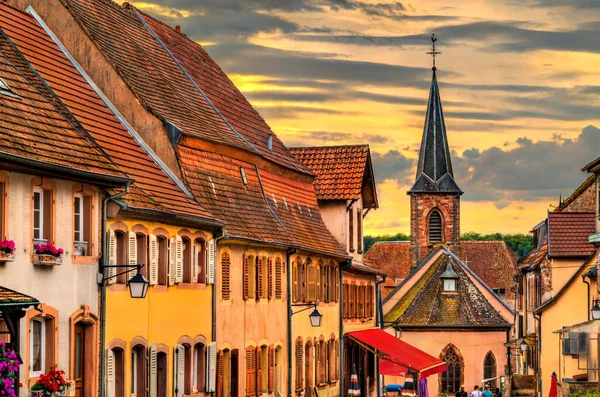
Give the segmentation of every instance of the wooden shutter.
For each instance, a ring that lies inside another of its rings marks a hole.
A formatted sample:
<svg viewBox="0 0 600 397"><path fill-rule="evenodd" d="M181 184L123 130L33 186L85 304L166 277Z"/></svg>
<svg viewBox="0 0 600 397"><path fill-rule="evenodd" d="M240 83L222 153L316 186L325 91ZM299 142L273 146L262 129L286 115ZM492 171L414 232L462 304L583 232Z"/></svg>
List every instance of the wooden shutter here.
<svg viewBox="0 0 600 397"><path fill-rule="evenodd" d="M168 265L168 285L174 285L176 281L176 246L175 237L171 237L169 240L169 246L168 250L169 254Z"/></svg>
<svg viewBox="0 0 600 397"><path fill-rule="evenodd" d="M173 384L175 397L180 397L184 395L185 381L185 349L183 345L177 344L174 347L174 361L173 374L174 380Z"/></svg>
<svg viewBox="0 0 600 397"><path fill-rule="evenodd" d="M215 241L216 240L212 239L208 241L207 248L207 281L206 279L207 284L215 284L215 273L216 261L215 257L216 251Z"/></svg>
<svg viewBox="0 0 600 397"><path fill-rule="evenodd" d="M348 210L349 218L348 229L348 233L349 251L353 252L354 250L354 213L351 209L349 212Z"/></svg>
<svg viewBox="0 0 600 397"><path fill-rule="evenodd" d="M260 299L263 298L263 265L264 257L260 256L256 258L256 272L257 276L256 281L256 299Z"/></svg>
<svg viewBox="0 0 600 397"><path fill-rule="evenodd" d="M175 238L175 277L175 283L179 283L183 282L183 242L181 236L177 235Z"/></svg>
<svg viewBox="0 0 600 397"><path fill-rule="evenodd" d="M149 236L149 280L151 285L156 285L158 282L158 246L157 237L151 233Z"/></svg>
<svg viewBox="0 0 600 397"><path fill-rule="evenodd" d="M315 272L315 301L320 301L322 300L321 289L321 284L322 282L321 277L321 273L322 263L320 262L316 265Z"/></svg>
<svg viewBox="0 0 600 397"><path fill-rule="evenodd" d="M267 287L268 293L268 299L273 299L273 262L272 258L268 258L268 263L267 261L268 267L268 289Z"/></svg>
<svg viewBox="0 0 600 397"><path fill-rule="evenodd" d="M295 261L292 268L292 300L294 303L298 301L299 289L299 269L297 261Z"/></svg>
<svg viewBox="0 0 600 397"><path fill-rule="evenodd" d="M135 232L130 231L128 234L128 264L130 266L137 266L137 237ZM128 279L131 279L137 272L137 268L130 268L128 274Z"/></svg>
<svg viewBox="0 0 600 397"><path fill-rule="evenodd" d="M209 367L207 372L208 378L206 381L206 392L215 392L216 386L216 375L217 355L216 342L212 342L207 345L207 362Z"/></svg>
<svg viewBox="0 0 600 397"><path fill-rule="evenodd" d="M149 390L149 397L157 397L157 352L156 345L154 344L150 346L149 353L149 380L148 384Z"/></svg>
<svg viewBox="0 0 600 397"><path fill-rule="evenodd" d="M315 349L316 373L316 383L317 385L321 382L320 373L322 354L321 347L319 341L316 341L314 349Z"/></svg>
<svg viewBox="0 0 600 397"><path fill-rule="evenodd" d="M296 390L302 389L303 385L303 345L301 340L296 341L295 361L296 359Z"/></svg>
<svg viewBox="0 0 600 397"><path fill-rule="evenodd" d="M217 373L217 397L223 397L223 376L224 370L223 355L223 351L218 351L217 364L218 368Z"/></svg>
<svg viewBox="0 0 600 397"><path fill-rule="evenodd" d="M344 319L348 318L349 294L348 296L348 284L344 282L343 287L343 297L342 301L343 311L343 317Z"/></svg>
<svg viewBox="0 0 600 397"><path fill-rule="evenodd" d="M270 345L268 351L268 364L269 368L268 379L268 392L273 394L274 390L274 376L275 354L275 350L273 345Z"/></svg>
<svg viewBox="0 0 600 397"><path fill-rule="evenodd" d="M256 372L255 385L256 393L257 395L261 395L263 390L262 389L262 370L263 372L262 363L262 347L257 347L255 351L256 365Z"/></svg>
<svg viewBox="0 0 600 397"><path fill-rule="evenodd" d="M243 257L243 299L246 300L249 298L249 259L248 255L244 254Z"/></svg>
<svg viewBox="0 0 600 397"><path fill-rule="evenodd" d="M339 270L339 266L335 266L333 270L333 275L335 282L334 281L335 287L335 302L338 302L340 298L339 293L340 295L339 276L338 272Z"/></svg>
<svg viewBox="0 0 600 397"><path fill-rule="evenodd" d="M115 362L113 350L109 349L106 354L106 383L107 387L106 394L107 397L115 397L116 393L115 370Z"/></svg>
<svg viewBox="0 0 600 397"><path fill-rule="evenodd" d="M330 273L330 267L331 266L327 265L323 267L323 274L322 281L324 284L324 301L327 303L331 302L330 301L331 292Z"/></svg>
<svg viewBox="0 0 600 397"><path fill-rule="evenodd" d="M363 252L363 248L362 223L362 210L361 208L357 208L357 249L358 253L362 253Z"/></svg>
<svg viewBox="0 0 600 397"><path fill-rule="evenodd" d="M221 265L222 273L222 278L221 282L222 288L222 300L230 300L230 262L231 264L230 256L228 252L223 252L221 255L222 267Z"/></svg>
<svg viewBox="0 0 600 397"><path fill-rule="evenodd" d="M246 396L255 396L255 377L256 373L255 368L256 361L255 356L255 349L252 345L246 349Z"/></svg>
<svg viewBox="0 0 600 397"><path fill-rule="evenodd" d="M282 263L281 258L277 257L275 260L275 299L281 299L282 297Z"/></svg>
<svg viewBox="0 0 600 397"><path fill-rule="evenodd" d="M339 339L336 339L335 344L335 356L334 354L335 360L334 370L335 372L335 381L339 380L340 368L339 362L340 352L340 344Z"/></svg>
<svg viewBox="0 0 600 397"><path fill-rule="evenodd" d="M316 298L317 280L316 281L317 272L316 265L309 261L307 269L306 282L307 286L306 291L306 302L315 302Z"/></svg>
<svg viewBox="0 0 600 397"><path fill-rule="evenodd" d="M116 260L117 254L116 250L117 248L115 232L112 230L108 230L108 261L107 265L112 266L116 266ZM109 267L107 270L107 278L108 276L107 284L112 284L116 282L117 268Z"/></svg>

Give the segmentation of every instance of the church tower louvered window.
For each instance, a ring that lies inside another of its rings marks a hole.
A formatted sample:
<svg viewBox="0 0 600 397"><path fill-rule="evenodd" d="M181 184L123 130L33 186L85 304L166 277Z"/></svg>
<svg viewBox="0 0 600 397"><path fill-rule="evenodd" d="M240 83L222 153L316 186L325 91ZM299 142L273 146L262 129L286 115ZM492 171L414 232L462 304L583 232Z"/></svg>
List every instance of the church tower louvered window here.
<svg viewBox="0 0 600 397"><path fill-rule="evenodd" d="M437 244L442 242L442 218L440 212L434 209L431 214L429 220L429 243Z"/></svg>

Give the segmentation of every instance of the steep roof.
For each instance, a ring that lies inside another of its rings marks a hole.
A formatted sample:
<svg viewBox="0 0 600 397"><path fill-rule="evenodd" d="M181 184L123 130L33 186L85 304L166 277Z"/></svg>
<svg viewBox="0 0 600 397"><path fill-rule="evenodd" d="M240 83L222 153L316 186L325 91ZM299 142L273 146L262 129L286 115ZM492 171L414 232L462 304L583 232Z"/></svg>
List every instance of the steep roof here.
<svg viewBox="0 0 600 397"><path fill-rule="evenodd" d="M185 35L176 31L169 26L141 11L136 9L148 26L157 36L193 80L232 127L257 149L262 156L278 164L304 173L308 172L304 165L288 152L286 148L259 113L252 106L217 63L213 60L201 45L190 39ZM272 138L272 145L270 149L268 140Z"/></svg>
<svg viewBox="0 0 600 397"><path fill-rule="evenodd" d="M22 55L6 36L0 35L0 78L10 89L0 91L0 157L14 167L23 160L32 160L31 168L50 165L67 173L80 172L84 178L97 178L112 177L124 184L127 179L86 133L83 129L79 128L62 105L30 66ZM13 14L23 15L5 4L0 4L0 18L3 22Z"/></svg>
<svg viewBox="0 0 600 397"><path fill-rule="evenodd" d="M413 327L453 327L472 328L477 327L510 328L510 324L500 315L467 274L466 266L454 256L440 255L418 280L385 316L385 321L397 322L399 326L404 328ZM456 285L456 293L443 293L443 283L440 277L446 270L448 259L458 278Z"/></svg>
<svg viewBox="0 0 600 397"><path fill-rule="evenodd" d="M592 174L577 188L573 191L571 195L561 202L559 206L555 208L553 212L561 212L568 209L574 203L590 188L594 185L597 176ZM589 202L582 203L577 207L587 207L586 210L592 210L595 208L589 208L593 206L595 199L595 191L591 191L589 194L593 196L590 204ZM589 205L592 204L592 206Z"/></svg>
<svg viewBox="0 0 600 397"><path fill-rule="evenodd" d="M596 232L596 218L594 212L548 212L549 225L548 230L548 257L588 257L594 250L594 246L588 242L588 237Z"/></svg>
<svg viewBox="0 0 600 397"><path fill-rule="evenodd" d="M144 106L162 120L174 124L185 134L202 138L211 142L220 143L255 153L256 149L228 125L200 90L189 80L184 72L165 50L129 5L119 5L110 0L61 0L87 34L116 70Z"/></svg>
<svg viewBox="0 0 600 397"><path fill-rule="evenodd" d="M527 255L518 259L518 269L529 267L533 268L537 268L543 261L547 254L548 248L547 239L542 242L540 247L533 250Z"/></svg>
<svg viewBox="0 0 600 397"><path fill-rule="evenodd" d="M290 152L295 156L311 171L317 176L314 182L318 200L357 200L364 196L365 202L364 208L378 208L375 181L372 166L369 145L346 145L344 146L307 147L289 148ZM367 193L363 196L363 189L367 189Z"/></svg>
<svg viewBox="0 0 600 397"><path fill-rule="evenodd" d="M507 292L513 284L513 278L515 271L516 256L504 241L469 241L461 240L459 244L457 254L466 265L471 269L491 288L504 288Z"/></svg>
<svg viewBox="0 0 600 397"><path fill-rule="evenodd" d="M456 183L454 179L449 147L436 73L434 68L428 104L418 162L415 183L408 193L447 193L462 194L462 192Z"/></svg>
<svg viewBox="0 0 600 397"><path fill-rule="evenodd" d="M364 256L364 262L369 266L382 272L387 274L387 279L393 282L397 279L403 279L407 277L410 272L410 241L381 241L375 243Z"/></svg>
<svg viewBox="0 0 600 397"><path fill-rule="evenodd" d="M135 181L130 189L130 193L120 198L131 209L163 214L167 213L185 217L186 220L205 221L214 221L213 215L184 193L136 140L131 133L113 112L46 32L32 16L5 5L0 5L0 27L14 42L56 96L68 109L72 117L93 140L114 162L119 169ZM54 145L64 140L54 137ZM91 164L93 157L83 159ZM72 153L70 158L77 158L78 153Z"/></svg>

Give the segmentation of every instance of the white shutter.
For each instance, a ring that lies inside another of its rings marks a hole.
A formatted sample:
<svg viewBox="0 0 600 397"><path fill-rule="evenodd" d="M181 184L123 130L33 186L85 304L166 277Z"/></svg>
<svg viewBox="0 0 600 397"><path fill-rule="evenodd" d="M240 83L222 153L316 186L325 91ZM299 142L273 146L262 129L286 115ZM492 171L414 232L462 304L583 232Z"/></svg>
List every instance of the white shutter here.
<svg viewBox="0 0 600 397"><path fill-rule="evenodd" d="M207 371L206 392L216 392L216 377L217 355L216 342L212 342L207 345L207 362L208 366Z"/></svg>
<svg viewBox="0 0 600 397"><path fill-rule="evenodd" d="M176 281L176 240L174 236L169 239L169 250L168 273L168 285L174 285Z"/></svg>
<svg viewBox="0 0 600 397"><path fill-rule="evenodd" d="M115 372L114 353L109 349L106 354L106 397L115 397L116 392L115 387Z"/></svg>
<svg viewBox="0 0 600 397"><path fill-rule="evenodd" d="M174 364L173 368L174 370L174 383L173 381L174 389L174 397L181 397L184 395L185 381L185 350L183 345L177 344L174 348Z"/></svg>
<svg viewBox="0 0 600 397"><path fill-rule="evenodd" d="M157 397L157 354L156 345L154 344L150 346L149 353L149 374L148 389L149 397Z"/></svg>
<svg viewBox="0 0 600 397"><path fill-rule="evenodd" d="M212 239L208 241L207 248L207 284L214 284L215 280L215 241L216 240Z"/></svg>
<svg viewBox="0 0 600 397"><path fill-rule="evenodd" d="M133 266L137 265L137 237L135 232L130 231L128 235L128 265ZM138 271L134 268L129 268L128 279L131 279Z"/></svg>
<svg viewBox="0 0 600 397"><path fill-rule="evenodd" d="M151 285L156 285L158 282L158 245L156 236L150 233L149 238L149 275L150 279L149 280Z"/></svg>
<svg viewBox="0 0 600 397"><path fill-rule="evenodd" d="M117 255L116 248L117 248L115 232L113 230L109 230L108 233L108 265L111 266L116 266L116 259ZM107 270L108 284L113 284L116 282L117 268L113 267L109 267Z"/></svg>
<svg viewBox="0 0 600 397"><path fill-rule="evenodd" d="M175 255L176 261L175 282L178 283L183 282L183 242L181 236L177 235L175 238L176 248L176 253Z"/></svg>

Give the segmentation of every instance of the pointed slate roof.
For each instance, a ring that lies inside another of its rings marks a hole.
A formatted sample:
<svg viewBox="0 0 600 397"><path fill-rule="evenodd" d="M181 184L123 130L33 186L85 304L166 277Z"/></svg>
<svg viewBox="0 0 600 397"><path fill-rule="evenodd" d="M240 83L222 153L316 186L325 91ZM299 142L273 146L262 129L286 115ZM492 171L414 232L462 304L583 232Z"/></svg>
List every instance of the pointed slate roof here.
<svg viewBox="0 0 600 397"><path fill-rule="evenodd" d="M510 328L510 324L503 318L487 299L469 276L465 265L452 254L440 255L430 266L421 277L407 292L385 316L385 321L396 322L401 327L425 328L429 327L440 328L446 327L483 328ZM452 262L453 269L458 277L455 293L443 293L443 283L441 277L447 269L448 257Z"/></svg>
<svg viewBox="0 0 600 397"><path fill-rule="evenodd" d="M450 154L437 79L435 70L434 68L427 110L417 169L416 180L409 193L452 193L461 194L463 193L454 180Z"/></svg>

